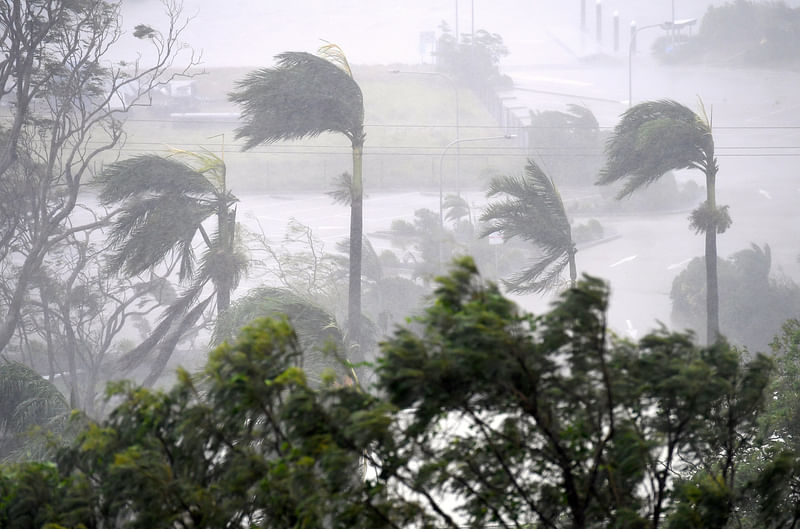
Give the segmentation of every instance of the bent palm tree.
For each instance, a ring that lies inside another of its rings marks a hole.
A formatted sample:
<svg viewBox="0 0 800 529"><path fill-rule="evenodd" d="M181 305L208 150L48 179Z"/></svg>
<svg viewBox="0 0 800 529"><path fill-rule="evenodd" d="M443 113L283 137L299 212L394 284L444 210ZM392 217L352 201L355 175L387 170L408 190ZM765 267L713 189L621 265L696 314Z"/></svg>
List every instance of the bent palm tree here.
<svg viewBox="0 0 800 529"><path fill-rule="evenodd" d="M225 163L213 154L176 151L175 153L194 162L194 166L171 157L167 158L153 155L141 155L111 164L98 179L101 186L100 202L105 205L118 203L122 205L113 223L109 238L112 250L109 262L110 270L133 276L166 263L171 271L177 265L180 280L189 284L186 290L170 307L162 321L151 336L130 353L125 368L132 368L163 339L162 352L156 364L164 363L184 332L192 326L216 296L218 314L229 306L232 292L246 269L247 255L239 241L234 204L239 200L225 187ZM216 216L216 233L209 234L203 225L204 221ZM194 245L199 233L204 249L198 265ZM198 302L204 289L209 283L214 287L211 295Z"/></svg>
<svg viewBox="0 0 800 529"><path fill-rule="evenodd" d="M642 102L624 113L606 147L607 162L597 183L603 185L627 179L617 198L622 198L655 181L669 171L679 169L697 169L704 172L706 179L707 199L690 215L690 225L697 233L705 233L705 259L707 292L706 305L706 336L708 343L715 343L719 336L719 314L716 235L723 233L732 224L726 206L716 206L715 183L718 166L715 155L711 121L705 113L700 116L681 104L670 100Z"/></svg>
<svg viewBox="0 0 800 529"><path fill-rule="evenodd" d="M261 317L286 317L296 333L302 354L299 358L311 382L316 386L322 384L326 370L333 370L340 380L352 376L352 369L348 368L344 359L338 357L339 352L343 350L344 334L337 324L334 316L325 309L285 288L261 287L252 290L232 304L229 310L220 316L214 328L214 342L218 344L225 341L234 342L241 328Z"/></svg>
<svg viewBox="0 0 800 529"><path fill-rule="evenodd" d="M360 344L361 300L361 250L363 227L362 151L365 137L363 125L364 118L363 97L360 87L354 80L346 58L338 46L328 45L320 49L322 57L303 52L288 52L278 55L276 67L256 70L237 84L238 89L230 94L230 100L242 106L242 118L245 124L237 130L236 138L245 138L244 150L261 144L317 136L325 132L341 133L351 141L353 162L350 231L350 259L348 301L348 334L353 344Z"/></svg>
<svg viewBox="0 0 800 529"><path fill-rule="evenodd" d="M19 363L0 360L0 462L6 459L27 458L37 458L43 454L44 448L43 437L27 447L25 435L38 426L54 432L63 430L70 407L66 399L53 384L28 367Z"/></svg>
<svg viewBox="0 0 800 529"><path fill-rule="evenodd" d="M529 267L504 282L511 292L521 293L530 292L541 292L557 287L564 269L568 264L571 286L575 286L577 275L575 259L576 247L572 237L570 224L559 193L552 181L533 160L528 160L523 177L504 176L492 179L487 196L507 195L506 200L490 203L480 219L488 224L481 234L485 237L492 233L501 233L505 241L516 236L531 242L542 250L543 255Z"/></svg>

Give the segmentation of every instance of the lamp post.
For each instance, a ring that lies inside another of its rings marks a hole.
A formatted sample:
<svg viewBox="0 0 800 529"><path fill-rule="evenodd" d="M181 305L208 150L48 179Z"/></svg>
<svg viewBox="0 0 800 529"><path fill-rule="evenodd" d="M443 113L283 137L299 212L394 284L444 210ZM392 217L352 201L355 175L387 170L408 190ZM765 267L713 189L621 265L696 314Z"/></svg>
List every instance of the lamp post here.
<svg viewBox="0 0 800 529"><path fill-rule="evenodd" d="M635 21L631 21L631 36L629 45L628 60L628 93L629 91L628 103L629 109L632 105L632 56L636 46L636 41L638 33L643 30L658 27L664 30L670 30L674 35L675 30L685 27L690 27L696 23L696 19L684 19L686 20L675 21L675 20L663 22L659 24L650 24L637 29Z"/></svg>
<svg viewBox="0 0 800 529"><path fill-rule="evenodd" d="M663 24L653 24L644 26L637 29L635 21L631 21L631 34L628 53L628 107L632 107L632 58L633 52L636 46L636 40L639 32L644 31L642 30L658 27L663 27Z"/></svg>
<svg viewBox="0 0 800 529"><path fill-rule="evenodd" d="M443 162L446 154L450 147L466 142L485 141L501 139L511 139L516 138L516 135L512 134L482 137L458 139L453 140L445 146L440 156L439 173L439 209L440 227L443 227ZM456 186L458 189L458 173L456 174L457 182Z"/></svg>

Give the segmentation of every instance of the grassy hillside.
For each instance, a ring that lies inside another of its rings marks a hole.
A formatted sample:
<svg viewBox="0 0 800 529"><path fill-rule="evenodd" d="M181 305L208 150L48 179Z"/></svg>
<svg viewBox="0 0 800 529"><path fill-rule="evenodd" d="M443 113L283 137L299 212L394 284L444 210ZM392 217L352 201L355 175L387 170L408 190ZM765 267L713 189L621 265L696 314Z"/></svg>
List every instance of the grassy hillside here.
<svg viewBox="0 0 800 529"><path fill-rule="evenodd" d="M231 186L236 191L311 190L326 190L335 176L351 168L350 144L343 136L329 135L298 142L283 142L242 152L240 142L234 142L234 131L238 124L238 108L227 102L227 94L250 70L228 68L211 70L195 79L198 101L188 105L172 104L168 106L158 104L139 110L126 125L128 141L122 156L143 152L165 152L171 147L192 150L207 149L218 154L224 151ZM354 67L354 75L364 91L367 140L365 145L364 176L367 190L404 188L437 189L440 158L444 147L456 137L454 88L440 76L390 73L388 67ZM460 186L465 187L483 186L488 177L500 171L515 171L522 167L516 142L496 140L460 143L461 159ZM460 138L496 136L504 133L474 94L464 87L459 90ZM446 187L455 186L455 148L451 147L443 165Z"/></svg>

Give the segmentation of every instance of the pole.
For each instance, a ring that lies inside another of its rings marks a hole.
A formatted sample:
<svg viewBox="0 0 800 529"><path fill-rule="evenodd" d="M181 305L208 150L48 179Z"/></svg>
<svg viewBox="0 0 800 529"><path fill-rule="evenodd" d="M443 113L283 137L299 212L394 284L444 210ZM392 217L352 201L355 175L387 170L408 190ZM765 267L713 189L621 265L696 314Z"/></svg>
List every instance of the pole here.
<svg viewBox="0 0 800 529"><path fill-rule="evenodd" d="M452 146L456 146L461 143L467 142L486 141L500 139L511 139L516 138L516 135L510 134L505 135L471 138L457 139L450 142L445 146L440 156L439 173L439 211L440 227L443 227L443 163L446 153ZM459 183L456 183L456 187L458 187Z"/></svg>
<svg viewBox="0 0 800 529"><path fill-rule="evenodd" d="M596 0L596 38L598 43L602 43L602 5L601 0Z"/></svg>
<svg viewBox="0 0 800 529"><path fill-rule="evenodd" d="M455 0L455 40L456 46L458 46L460 41L459 26L459 0Z"/></svg>
<svg viewBox="0 0 800 529"><path fill-rule="evenodd" d="M586 0L579 0L580 4L580 27L582 31L586 31L587 28L586 23Z"/></svg>
<svg viewBox="0 0 800 529"><path fill-rule="evenodd" d="M632 107L632 56L635 51L638 33L643 30L658 27L664 27L660 24L647 25L640 28L636 28L636 21L631 21L631 37L629 45L628 58L628 90L629 94L628 101L628 107Z"/></svg>
<svg viewBox="0 0 800 529"><path fill-rule="evenodd" d="M613 16L613 34L614 48L614 52L619 52L619 15L618 11L614 11Z"/></svg>
<svg viewBox="0 0 800 529"><path fill-rule="evenodd" d="M471 0L471 41L474 46L475 29L474 20L474 0ZM674 15L673 18L674 20Z"/></svg>

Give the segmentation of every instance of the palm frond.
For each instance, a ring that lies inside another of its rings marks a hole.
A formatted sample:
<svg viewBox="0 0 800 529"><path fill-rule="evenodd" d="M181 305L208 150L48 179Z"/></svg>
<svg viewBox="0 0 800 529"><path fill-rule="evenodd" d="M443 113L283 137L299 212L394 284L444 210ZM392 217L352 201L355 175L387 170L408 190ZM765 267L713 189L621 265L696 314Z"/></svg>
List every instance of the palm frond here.
<svg viewBox="0 0 800 529"><path fill-rule="evenodd" d="M341 375L345 373L343 358L336 357L344 350L345 337L333 314L287 289L271 287L262 287L252 291L237 301L226 311L220 315L214 330L214 342L218 344L235 338L240 328L261 317L287 317L295 330L303 353L301 362L312 382L320 383L324 369L333 369Z"/></svg>
<svg viewBox="0 0 800 529"><path fill-rule="evenodd" d="M345 171L333 179L333 189L327 193L333 200L335 203L350 207L352 203L353 191L352 175L348 172Z"/></svg>
<svg viewBox="0 0 800 529"><path fill-rule="evenodd" d="M481 236L501 232L505 241L516 236L532 243L542 251L542 257L504 282L512 292L541 292L552 288L560 282L560 275L574 250L570 224L560 195L553 182L534 161L528 160L523 178L508 176L493 179L490 184L488 197L505 196L502 200L490 202L480 218L486 224Z"/></svg>
<svg viewBox="0 0 800 529"><path fill-rule="evenodd" d="M159 194L172 196L191 195L204 195L215 192L212 184L201 174L179 161L165 158L155 155L140 155L113 163L104 169L97 179L97 184L102 187L99 197L101 203L106 205L123 201L132 197L148 194Z"/></svg>
<svg viewBox="0 0 800 529"><path fill-rule="evenodd" d="M606 144L607 161L597 181L598 185L606 185L624 179L628 179L619 194L619 198L629 195L639 188L650 184L670 170L703 167L707 162L707 153L713 149L713 139L706 123L692 111L679 103L669 100L643 102L626 111Z"/></svg>
<svg viewBox="0 0 800 529"><path fill-rule="evenodd" d="M113 250L109 260L109 267L113 272L122 271L129 275L136 275L163 261L176 247L180 246L182 258L191 258L192 254L188 249L201 223L217 211L213 203L201 202L190 196L172 196L160 195L138 200L129 200L114 220L108 239ZM182 263L181 267L184 272L190 271L193 266L189 263Z"/></svg>
<svg viewBox="0 0 800 529"><path fill-rule="evenodd" d="M561 277L564 270L569 263L569 256L566 252L559 254L546 254L526 268L503 281L510 292L522 294L529 293L540 293L558 288L564 283Z"/></svg>
<svg viewBox="0 0 800 529"><path fill-rule="evenodd" d="M336 65L349 75L352 79L353 75L349 63L343 50L336 44L323 41L327 43L318 49L318 55L328 61Z"/></svg>
<svg viewBox="0 0 800 529"><path fill-rule="evenodd" d="M245 139L245 151L263 143L314 137L324 132L342 133L354 142L363 140L364 107L361 89L349 74L337 65L324 58L305 52L286 52L277 56L277 65L273 68L256 70L237 83L237 89L229 95L230 100L240 105L242 118L245 124L236 130L236 139Z"/></svg>
<svg viewBox="0 0 800 529"><path fill-rule="evenodd" d="M572 246L570 224L559 193L550 179L535 162L529 160L522 178L510 176L499 177L492 180L487 195L491 197L501 195L508 197L503 200L491 202L484 211L480 219L488 224L481 235L485 236L494 232L501 232L505 240L518 237L531 242L549 252Z"/></svg>
<svg viewBox="0 0 800 529"><path fill-rule="evenodd" d="M226 166L223 160L213 153L205 149L201 152L190 151L181 149L172 148L170 153L174 156L178 156L190 159L194 164L190 165L197 173L201 174L214 184L217 190L221 191L225 189L226 181Z"/></svg>

